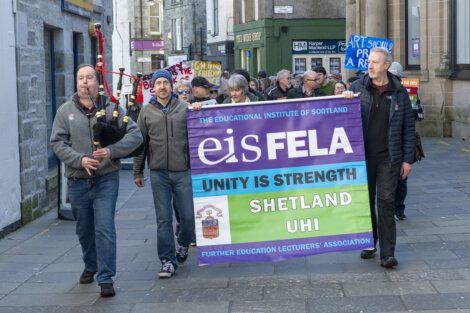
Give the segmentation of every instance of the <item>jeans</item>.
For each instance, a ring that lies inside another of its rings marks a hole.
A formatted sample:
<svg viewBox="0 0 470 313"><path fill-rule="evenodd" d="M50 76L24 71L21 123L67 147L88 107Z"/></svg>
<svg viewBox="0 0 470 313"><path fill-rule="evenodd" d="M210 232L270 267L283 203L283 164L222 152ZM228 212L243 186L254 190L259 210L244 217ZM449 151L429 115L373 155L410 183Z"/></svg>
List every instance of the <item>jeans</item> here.
<svg viewBox="0 0 470 313"><path fill-rule="evenodd" d="M404 180L400 177L398 181L396 192L395 207L395 214L399 215L403 215L404 214L405 206L404 202L407 195L407 176Z"/></svg>
<svg viewBox="0 0 470 313"><path fill-rule="evenodd" d="M99 284L104 283L113 283L113 277L116 273L116 244L115 211L119 186L119 173L116 171L105 175L96 177L94 180L84 179L68 179L68 193L74 216L77 221L76 226L76 230L82 250L85 266L85 270L91 272L97 272L96 280Z"/></svg>
<svg viewBox="0 0 470 313"><path fill-rule="evenodd" d="M174 203L174 207L178 212L180 220L180 229L177 240L181 246L188 247L191 241L194 231L194 216L192 187L190 170L178 172L165 170L151 170L150 176L157 222L157 238L158 256L161 261L170 261L176 266L175 247L173 224L173 211L172 198Z"/></svg>
<svg viewBox="0 0 470 313"><path fill-rule="evenodd" d="M395 194L401 167L400 163L392 165L388 159L366 158L370 208L372 223L374 242L375 246L379 241L380 251L380 258L383 259L394 255L396 242L396 226L394 217L395 209Z"/></svg>

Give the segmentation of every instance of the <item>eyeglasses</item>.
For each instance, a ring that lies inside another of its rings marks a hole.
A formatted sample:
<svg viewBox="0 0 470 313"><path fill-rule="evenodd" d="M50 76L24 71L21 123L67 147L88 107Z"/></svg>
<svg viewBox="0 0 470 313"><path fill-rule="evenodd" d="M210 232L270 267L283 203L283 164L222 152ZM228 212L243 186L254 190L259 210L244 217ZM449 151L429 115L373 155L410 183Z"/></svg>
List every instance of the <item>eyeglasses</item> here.
<svg viewBox="0 0 470 313"><path fill-rule="evenodd" d="M176 92L180 95L185 94L190 94L191 91L188 89L184 89L186 90L179 90Z"/></svg>
<svg viewBox="0 0 470 313"><path fill-rule="evenodd" d="M309 81L314 82L312 81L318 82L321 80L317 78L318 79L307 79L307 78L304 80Z"/></svg>
<svg viewBox="0 0 470 313"><path fill-rule="evenodd" d="M216 90L212 90L211 89L210 94L216 94L219 92Z"/></svg>

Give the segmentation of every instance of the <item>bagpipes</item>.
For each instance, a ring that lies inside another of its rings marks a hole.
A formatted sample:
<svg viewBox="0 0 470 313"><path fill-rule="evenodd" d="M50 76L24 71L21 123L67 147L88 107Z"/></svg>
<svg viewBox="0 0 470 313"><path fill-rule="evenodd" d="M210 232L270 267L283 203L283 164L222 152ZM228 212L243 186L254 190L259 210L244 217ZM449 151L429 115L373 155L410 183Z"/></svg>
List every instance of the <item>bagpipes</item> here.
<svg viewBox="0 0 470 313"><path fill-rule="evenodd" d="M102 148L115 143L122 139L126 133L129 118L136 122L141 109L142 97L141 73L137 73L135 77L124 73L125 68L119 68L119 73L105 70L104 49L104 38L101 29L101 24L95 22L94 27L94 34L97 38L97 61L95 67L98 74L99 87L98 90L98 100L96 117L97 121L93 128L93 141L94 149ZM126 114L123 118L121 126L119 126L119 110L121 94L123 76L127 76L131 78L133 88L131 94L126 99ZM115 98L112 94L107 83L105 73L119 74L119 78L117 88L117 95ZM106 106L105 87L111 101L114 105L111 121L106 118ZM126 157L130 157L138 155L143 151L143 144L134 151Z"/></svg>

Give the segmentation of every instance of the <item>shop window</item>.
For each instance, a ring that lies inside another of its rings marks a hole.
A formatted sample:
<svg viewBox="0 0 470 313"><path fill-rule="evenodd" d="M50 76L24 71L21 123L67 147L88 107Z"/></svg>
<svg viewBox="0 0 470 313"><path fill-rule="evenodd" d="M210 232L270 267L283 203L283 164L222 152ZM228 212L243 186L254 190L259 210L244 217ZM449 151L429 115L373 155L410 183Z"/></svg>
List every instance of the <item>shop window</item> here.
<svg viewBox="0 0 470 313"><path fill-rule="evenodd" d="M294 73L301 74L303 74L306 70L306 59L304 58L295 58L294 61Z"/></svg>
<svg viewBox="0 0 470 313"><path fill-rule="evenodd" d="M406 67L409 69L420 69L420 0L407 0L406 5L406 53L407 57L406 60Z"/></svg>
<svg viewBox="0 0 470 313"><path fill-rule="evenodd" d="M456 0L451 2L452 6L451 8L452 18L449 19L451 24L451 64L452 70L451 79L457 79L470 80L470 6L470 2L467 0ZM441 60L441 64L445 61Z"/></svg>
<svg viewBox="0 0 470 313"><path fill-rule="evenodd" d="M151 57L151 63L152 71L154 71L158 69L164 68L164 55L160 54L152 54Z"/></svg>
<svg viewBox="0 0 470 313"><path fill-rule="evenodd" d="M241 55L241 68L246 69L248 70L249 66L249 59L251 56L251 51L248 49L242 49L241 51L240 49Z"/></svg>

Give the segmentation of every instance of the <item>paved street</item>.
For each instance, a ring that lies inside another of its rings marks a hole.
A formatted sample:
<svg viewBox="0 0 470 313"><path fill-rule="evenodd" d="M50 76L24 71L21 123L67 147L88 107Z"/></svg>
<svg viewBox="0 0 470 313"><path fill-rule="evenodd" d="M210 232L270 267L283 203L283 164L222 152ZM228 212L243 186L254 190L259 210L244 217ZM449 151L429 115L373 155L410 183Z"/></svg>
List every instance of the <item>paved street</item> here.
<svg viewBox="0 0 470 313"><path fill-rule="evenodd" d="M100 298L98 285L78 285L78 278L83 268L80 249L74 230L74 222L56 220L57 212L52 212L0 240L0 313L12 312L21 313L33 312L76 313L92 312L135 313L165 312L180 313L318 312L470 312L470 144L456 139L428 138L424 140L426 159L414 167L409 183L406 214L409 220L398 222L398 242L396 256L400 263L397 269L387 270L380 267L377 260L360 260L358 252L326 254L276 263L250 264L228 264L204 267L197 267L193 248L189 262L179 269L176 276L168 280L160 280L155 276L160 266L156 251L156 228L150 186L139 190L132 184L131 171L123 171L116 219L118 232L118 274L116 278L117 296L109 299Z"/></svg>

